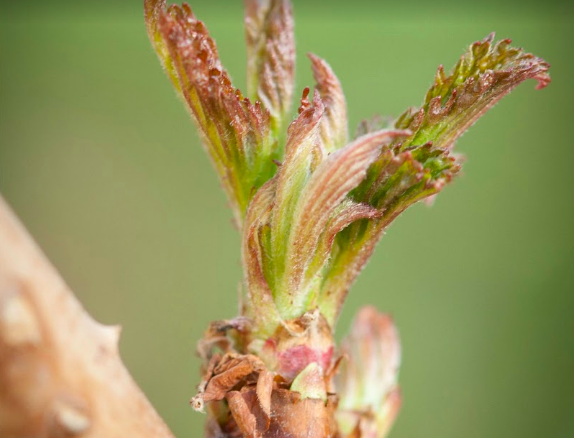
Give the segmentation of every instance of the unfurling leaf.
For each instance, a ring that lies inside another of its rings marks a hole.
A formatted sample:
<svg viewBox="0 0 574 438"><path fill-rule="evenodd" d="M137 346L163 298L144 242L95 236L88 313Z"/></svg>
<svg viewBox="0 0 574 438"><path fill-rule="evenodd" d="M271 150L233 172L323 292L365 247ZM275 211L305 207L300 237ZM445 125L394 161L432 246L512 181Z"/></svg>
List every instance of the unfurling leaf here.
<svg viewBox="0 0 574 438"><path fill-rule="evenodd" d="M175 68L173 61L170 56L169 50L162 34L159 23L166 7L166 0L145 0L144 5L144 13L147 31L150 40L159 58L162 65L177 91L181 96L181 86L178 78L178 74Z"/></svg>
<svg viewBox="0 0 574 438"><path fill-rule="evenodd" d="M299 116L289 127L285 159L274 178L256 195L248 212L244 237L243 256L246 274L247 294L253 294L253 305L260 306L272 296L277 309L258 316L256 311L248 311L256 317L276 321L273 315L277 313L285 320L297 318L318 305L317 301L322 269L327 262L336 235L352 222L365 218L373 218L380 215L380 211L366 204L354 202L347 195L364 180L371 163L380 155L380 150L398 137L409 135L410 131L388 130L368 134L329 155L325 152L321 138L321 124L325 116L325 107L317 89L312 103L307 101L306 92L303 98Z"/></svg>
<svg viewBox="0 0 574 438"><path fill-rule="evenodd" d="M322 59L312 54L308 54L312 64L313 73L316 83L316 87L320 94L325 107L325 113L321 125L321 136L325 150L331 152L347 144L348 140L348 134L346 102L340 82L328 64Z"/></svg>
<svg viewBox="0 0 574 438"><path fill-rule="evenodd" d="M164 0L146 0L146 14L149 36L168 74L187 105L198 126L205 146L219 175L232 207L236 222L240 228L248 204L254 192L275 173L276 167L273 161L277 156L277 142L271 137L269 112L258 102L253 103L232 86L229 76L220 63L216 47L204 24L196 18L187 4L180 7L172 4L166 11Z"/></svg>
<svg viewBox="0 0 574 438"><path fill-rule="evenodd" d="M336 415L339 426L344 435L355 431L356 438L383 438L391 427L400 407L400 393L397 381L401 357L400 343L397 331L391 318L370 306L366 306L359 311L352 325L350 333L343 341L341 349L344 356L339 373L336 378L335 385L340 398L340 402Z"/></svg>
<svg viewBox="0 0 574 438"><path fill-rule="evenodd" d="M295 65L295 42L294 38L292 8L290 2L286 0L244 0L245 6L245 25L247 48L247 69L248 83L247 91L250 99L262 102L265 108L271 112L271 127L276 137L281 137L283 128L288 120L293 96Z"/></svg>
<svg viewBox="0 0 574 438"><path fill-rule="evenodd" d="M301 192L305 187L313 170L322 159L323 151L321 147L319 132L321 120L324 112L324 107L318 93L315 92L313 103L309 104L306 100L308 90L306 90L302 100L299 116L289 127L284 161L277 174L277 186L270 224L270 242L269 255L273 255L273 265L271 274L268 278L276 298L282 292L277 289L283 286L282 282L287 262L286 257L288 250L288 239L291 232L292 222Z"/></svg>
<svg viewBox="0 0 574 438"><path fill-rule="evenodd" d="M472 44L468 52L463 55L448 77L440 66L434 84L428 92L423 105L419 110L408 110L394 123L395 129L409 129L413 134L397 139L384 149L368 170L367 177L350 195L354 202L370 205L382 213L369 221L357 221L337 235L329 263L323 274L319 304L322 312L330 323L334 324L350 286L366 263L387 226L403 211L415 202L436 195L460 170L460 159L450 152L455 141L467 129L487 110L520 83L531 78L538 80L538 88L543 88L550 80L547 71L549 67L545 61L521 50L509 47L510 40L503 40L493 45L493 34L484 40ZM361 133L373 129L368 122L361 127Z"/></svg>
<svg viewBox="0 0 574 438"><path fill-rule="evenodd" d="M378 211L367 205L352 202L346 195L363 180L370 165L379 154L383 145L398 137L407 135L408 131L388 130L374 133L361 137L340 150L332 153L321 162L309 178L305 187L298 195L297 204L293 210L292 217L287 219L289 223L289 233L283 235L285 250L285 269L276 276L276 298L279 308L288 306L291 313L284 313L289 317L294 317L306 310L317 305L316 294L321 271L327 261L335 234L352 222L362 218L372 218L378 216Z"/></svg>
<svg viewBox="0 0 574 438"><path fill-rule="evenodd" d="M264 185L257 193L251 202L247 213L243 235L242 249L244 273L244 280L246 288L246 298L245 307L241 312L255 322L253 335L257 338L263 339L275 331L281 321L266 274L269 268L267 260L269 256L267 244L270 218L276 187L276 179L274 178Z"/></svg>
<svg viewBox="0 0 574 438"><path fill-rule="evenodd" d="M434 84L427 93L423 106L417 110L407 110L396 122L396 127L413 130L413 136L400 142L403 150L413 145L421 145L432 141L434 148L448 148L482 115L497 102L519 84L528 79L534 79L538 81L537 89L542 89L551 81L548 73L549 65L543 60L521 49L510 47L511 40L505 39L494 43L494 32L483 40L473 43L467 52L462 56L450 75L446 76L441 65L437 71Z"/></svg>
<svg viewBox="0 0 574 438"><path fill-rule="evenodd" d="M411 205L440 191L460 169L460 166L447 150L432 150L431 145L427 144L402 153L387 146L370 167L364 180L350 195L351 200L373 207L379 214L372 216L371 220L356 221L337 235L331 251L329 263L324 270L320 290L319 307L331 325L335 323L349 288L372 254L376 245L387 227L398 215Z"/></svg>

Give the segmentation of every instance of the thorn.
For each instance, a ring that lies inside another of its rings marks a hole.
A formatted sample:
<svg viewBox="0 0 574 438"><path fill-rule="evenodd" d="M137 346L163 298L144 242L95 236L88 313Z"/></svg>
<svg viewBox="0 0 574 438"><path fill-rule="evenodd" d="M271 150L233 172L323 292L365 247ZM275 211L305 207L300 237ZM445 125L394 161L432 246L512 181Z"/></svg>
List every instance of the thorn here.
<svg viewBox="0 0 574 438"><path fill-rule="evenodd" d="M104 325L98 323L99 330L103 338L102 340L106 347L113 347L113 350L116 351L118 350L119 341L122 328L120 325Z"/></svg>
<svg viewBox="0 0 574 438"><path fill-rule="evenodd" d="M31 304L19 290L13 287L4 298L0 307L0 335L6 344L15 347L29 345L38 345L42 339L40 325Z"/></svg>
<svg viewBox="0 0 574 438"><path fill-rule="evenodd" d="M59 398L52 405L53 423L51 429L51 436L75 436L81 434L89 429L91 425L91 420L87 414L86 410L83 406L84 404L82 400L66 400Z"/></svg>

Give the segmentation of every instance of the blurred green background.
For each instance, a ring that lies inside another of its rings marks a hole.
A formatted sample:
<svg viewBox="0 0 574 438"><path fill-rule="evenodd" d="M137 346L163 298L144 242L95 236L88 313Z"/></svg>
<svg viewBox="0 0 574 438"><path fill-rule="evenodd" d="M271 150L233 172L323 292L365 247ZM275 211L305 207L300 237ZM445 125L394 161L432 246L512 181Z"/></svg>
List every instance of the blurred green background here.
<svg viewBox="0 0 574 438"><path fill-rule="evenodd" d="M395 315L403 343L402 388L405 402L391 437L483 437L574 437L574 256L571 122L574 97L572 45L574 38L574 9L557 2L455 2L295 1L298 63L297 93L312 81L306 52L313 51L330 62L346 89L352 126L375 113L397 115L408 105L419 105L439 63L451 67L468 44L494 31L551 62L553 82L547 89L535 93L533 81L522 86L493 109L459 141L457 149L468 156L463 175L439 196L432 208L417 204L390 227L378 250L349 297L337 334L343 335L358 307L369 302ZM124 325L121 350L128 368L178 437L201 437L203 417L186 405L198 380L194 346L210 320L234 316L240 270L238 234L231 225L231 214L193 126L152 51L144 29L141 1L107 2L0 2L0 189L86 307L99 321ZM237 87L245 83L241 1L197 1L193 3L196 14L208 24Z"/></svg>

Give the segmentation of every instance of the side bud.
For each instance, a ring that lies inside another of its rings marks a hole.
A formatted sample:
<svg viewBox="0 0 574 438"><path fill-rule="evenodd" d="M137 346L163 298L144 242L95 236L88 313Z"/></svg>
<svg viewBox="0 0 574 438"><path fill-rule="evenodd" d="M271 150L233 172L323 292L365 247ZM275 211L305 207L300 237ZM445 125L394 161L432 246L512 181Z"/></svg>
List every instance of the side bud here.
<svg viewBox="0 0 574 438"><path fill-rule="evenodd" d="M321 366L314 362L308 365L294 380L291 386L291 390L300 393L302 398L318 399L325 401L327 400L327 391L323 369Z"/></svg>
<svg viewBox="0 0 574 438"><path fill-rule="evenodd" d="M342 362L340 372L334 381L341 400L336 415L337 421L342 434L356 438L383 438L390 429L399 411L401 400L397 379L400 362L400 343L397 331L390 316L379 312L374 307L366 306L359 311L353 323L350 334L343 341L342 352L347 358Z"/></svg>

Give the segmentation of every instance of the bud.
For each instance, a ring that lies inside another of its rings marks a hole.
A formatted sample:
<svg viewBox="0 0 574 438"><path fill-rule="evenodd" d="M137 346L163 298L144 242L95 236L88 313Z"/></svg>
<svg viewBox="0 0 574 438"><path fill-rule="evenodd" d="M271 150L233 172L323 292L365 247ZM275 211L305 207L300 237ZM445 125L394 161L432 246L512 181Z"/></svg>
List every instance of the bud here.
<svg viewBox="0 0 574 438"><path fill-rule="evenodd" d="M327 396L325 378L322 367L315 362L312 362L302 371L296 377L291 386L291 390L299 393L303 399L307 398L318 399L325 401L327 400Z"/></svg>
<svg viewBox="0 0 574 438"><path fill-rule="evenodd" d="M419 201L433 198L460 172L461 158L451 152L455 141L488 109L525 79L536 79L540 89L549 83L547 62L510 45L509 39L494 43L494 34L470 46L449 75L440 67L420 109L410 109L383 130L377 120L361 123L356 139L348 140L347 107L341 84L327 62L314 55L309 55L316 84L313 94L305 87L297 116L287 127L294 88L295 55L292 8L289 0L244 0L248 71L247 98L233 85L218 56L217 48L204 23L197 19L188 5L166 7L166 0L145 0L145 17L150 40L176 90L190 112L227 195L242 239L243 277L239 318L214 322L197 348L203 363L203 380L191 402L194 409L208 412L207 437L282 438L383 438L393 423L402 402L397 381L400 358L399 337L390 317L370 307L362 308L341 348L345 359L334 361L334 328L349 289L369 259L388 225L410 206ZM340 374L333 378L340 363Z"/></svg>
<svg viewBox="0 0 574 438"><path fill-rule="evenodd" d="M335 381L335 386L341 400L336 414L339 426L343 434L352 434L357 438L383 438L392 425L400 407L401 400L397 381L400 362L400 343L397 331L389 315L379 313L374 307L368 306L361 309L354 320L350 333L343 341L341 350L345 357L342 362L340 372Z"/></svg>

